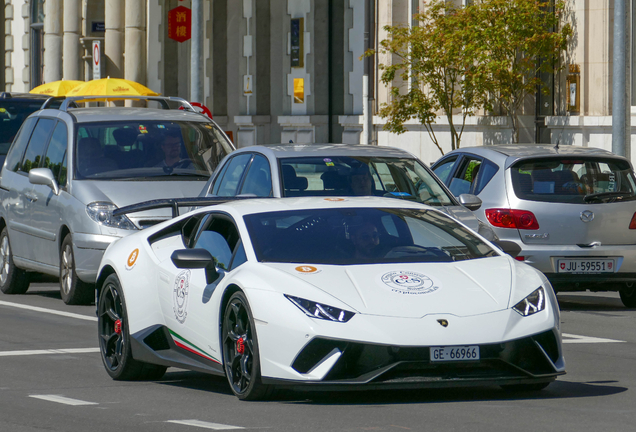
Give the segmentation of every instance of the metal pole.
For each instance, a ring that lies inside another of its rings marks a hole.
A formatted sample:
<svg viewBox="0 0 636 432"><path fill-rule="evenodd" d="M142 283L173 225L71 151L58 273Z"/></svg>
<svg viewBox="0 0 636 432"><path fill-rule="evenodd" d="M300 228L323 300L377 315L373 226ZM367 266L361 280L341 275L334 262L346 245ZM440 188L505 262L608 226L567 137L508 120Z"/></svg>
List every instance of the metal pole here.
<svg viewBox="0 0 636 432"><path fill-rule="evenodd" d="M614 38L613 55L613 93L612 116L612 153L630 158L631 126L630 116L631 106L630 96L631 94L628 78L629 68L627 62L627 56L630 47L629 30L627 23L629 12L628 0L615 0L614 5L614 25L613 34Z"/></svg>
<svg viewBox="0 0 636 432"><path fill-rule="evenodd" d="M203 102L202 79L202 62L203 30L203 13L202 0L192 0L191 7L192 26L191 35L191 63L190 86L190 102Z"/></svg>

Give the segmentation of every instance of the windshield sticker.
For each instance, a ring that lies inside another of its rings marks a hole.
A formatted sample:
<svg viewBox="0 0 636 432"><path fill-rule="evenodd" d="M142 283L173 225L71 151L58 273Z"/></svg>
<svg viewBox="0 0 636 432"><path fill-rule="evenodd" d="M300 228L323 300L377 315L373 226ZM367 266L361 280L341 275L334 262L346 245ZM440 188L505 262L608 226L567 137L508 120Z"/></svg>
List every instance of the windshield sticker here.
<svg viewBox="0 0 636 432"><path fill-rule="evenodd" d="M184 270L176 277L173 289L173 309L176 318L179 323L183 324L187 317L187 309L189 289L189 282L191 271L189 270Z"/></svg>
<svg viewBox="0 0 636 432"><path fill-rule="evenodd" d="M139 129L140 133L144 134L148 132L146 127L142 125L139 125Z"/></svg>
<svg viewBox="0 0 636 432"><path fill-rule="evenodd" d="M161 129L165 129L166 128L165 125L157 125L157 128Z"/></svg>
<svg viewBox="0 0 636 432"><path fill-rule="evenodd" d="M379 276L380 282L391 289L391 291L397 294L410 295L419 295L432 293L440 289L441 285L439 282L428 276L419 273L408 271L394 271L383 274Z"/></svg>
<svg viewBox="0 0 636 432"><path fill-rule="evenodd" d="M326 166L334 166L334 164L330 158L324 158L323 161L325 162Z"/></svg>
<svg viewBox="0 0 636 432"><path fill-rule="evenodd" d="M313 274L321 272L321 270L319 270L315 267L306 265L307 266L301 266L295 267L295 270L299 272L299 273L308 274Z"/></svg>
<svg viewBox="0 0 636 432"><path fill-rule="evenodd" d="M346 199L342 198L325 198L325 201L330 201L335 202L346 201Z"/></svg>
<svg viewBox="0 0 636 432"><path fill-rule="evenodd" d="M139 250L140 249L136 248L130 254L127 260L125 269L130 270L134 267L139 255Z"/></svg>

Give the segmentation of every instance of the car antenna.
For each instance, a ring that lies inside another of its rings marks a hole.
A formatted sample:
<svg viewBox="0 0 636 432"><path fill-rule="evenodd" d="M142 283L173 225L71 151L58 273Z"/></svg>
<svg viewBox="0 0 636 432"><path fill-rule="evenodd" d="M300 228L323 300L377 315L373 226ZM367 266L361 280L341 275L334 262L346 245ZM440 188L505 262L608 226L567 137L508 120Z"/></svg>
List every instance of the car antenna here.
<svg viewBox="0 0 636 432"><path fill-rule="evenodd" d="M569 112L570 111L566 111L566 121L564 121L564 123L560 131L559 136L555 145L555 149L557 150L558 153L559 147L559 146L562 135L563 132L567 123L567 119L570 117Z"/></svg>

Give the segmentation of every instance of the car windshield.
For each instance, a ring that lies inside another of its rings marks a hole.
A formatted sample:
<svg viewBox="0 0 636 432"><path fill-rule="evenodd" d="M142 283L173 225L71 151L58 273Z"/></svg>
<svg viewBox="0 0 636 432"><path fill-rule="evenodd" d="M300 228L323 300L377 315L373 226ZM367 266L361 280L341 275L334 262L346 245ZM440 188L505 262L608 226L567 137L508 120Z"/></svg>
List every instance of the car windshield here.
<svg viewBox="0 0 636 432"><path fill-rule="evenodd" d="M498 254L473 233L446 215L434 210L383 208L348 208L344 209L297 210L254 214L244 217L257 258L261 262L330 264L335 265L424 262L451 262L493 256Z"/></svg>
<svg viewBox="0 0 636 432"><path fill-rule="evenodd" d="M0 102L0 156L6 155L11 144L15 136L25 119L32 113L40 109L43 102L42 100L31 100L27 101L23 100L1 99Z"/></svg>
<svg viewBox="0 0 636 432"><path fill-rule="evenodd" d="M390 197L420 202L435 206L454 205L453 200L431 173L418 161L412 158L322 156L320 157L285 158L280 160L283 188L283 196L364 196L369 195Z"/></svg>
<svg viewBox="0 0 636 432"><path fill-rule="evenodd" d="M560 203L603 203L635 199L636 184L631 166L627 161L609 158L605 159L599 158L564 157L562 158L541 158L521 161L510 168L512 182L516 196L521 199L536 201Z"/></svg>
<svg viewBox="0 0 636 432"><path fill-rule="evenodd" d="M233 150L225 135L213 123L178 121L120 121L110 122L81 123L77 126L74 176L79 179L112 180L165 180L168 176L178 180L189 179L206 180L225 156Z"/></svg>

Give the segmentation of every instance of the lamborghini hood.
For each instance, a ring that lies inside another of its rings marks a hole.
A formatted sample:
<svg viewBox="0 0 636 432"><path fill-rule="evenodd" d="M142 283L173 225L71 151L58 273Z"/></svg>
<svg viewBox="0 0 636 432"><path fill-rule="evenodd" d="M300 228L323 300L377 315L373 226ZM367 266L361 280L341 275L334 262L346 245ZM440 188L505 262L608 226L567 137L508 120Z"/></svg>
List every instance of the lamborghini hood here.
<svg viewBox="0 0 636 432"><path fill-rule="evenodd" d="M470 316L494 312L508 308L513 284L513 273L508 258L502 256L449 263L412 263L339 266L327 265L265 264L294 276L341 301L358 313L397 317L418 318L433 313L444 313L459 316ZM307 299L313 300L310 291ZM489 260L486 266L484 260Z"/></svg>

